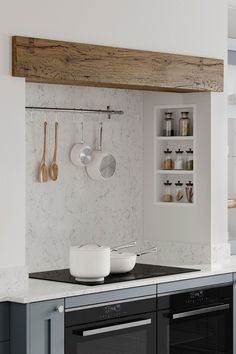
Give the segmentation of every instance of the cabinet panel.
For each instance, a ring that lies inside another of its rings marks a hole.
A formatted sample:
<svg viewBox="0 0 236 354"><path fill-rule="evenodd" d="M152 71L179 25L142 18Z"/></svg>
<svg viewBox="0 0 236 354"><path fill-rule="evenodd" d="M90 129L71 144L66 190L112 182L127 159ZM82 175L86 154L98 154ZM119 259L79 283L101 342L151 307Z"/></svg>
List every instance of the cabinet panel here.
<svg viewBox="0 0 236 354"><path fill-rule="evenodd" d="M0 342L7 341L9 340L9 314L9 303L0 303ZM1 350L0 352L1 354Z"/></svg>
<svg viewBox="0 0 236 354"><path fill-rule="evenodd" d="M185 280L170 282L171 283L166 283L160 284L157 286L158 290L157 289L158 294L173 292L180 291L187 289L198 288L208 286L212 286L221 284L232 283L233 279L232 273L226 273L228 274L223 274L211 276Z"/></svg>
<svg viewBox="0 0 236 354"><path fill-rule="evenodd" d="M0 354L10 354L10 347L9 342L4 342L0 343Z"/></svg>
<svg viewBox="0 0 236 354"><path fill-rule="evenodd" d="M132 288L122 289L113 291L109 291L98 293L79 296L71 297L65 299L65 308L77 307L103 303L114 301L130 299L138 297L153 295L156 295L156 285L145 286Z"/></svg>
<svg viewBox="0 0 236 354"><path fill-rule="evenodd" d="M235 282L236 278L236 273L234 273L234 277L233 294L233 353L236 353L236 280Z"/></svg>
<svg viewBox="0 0 236 354"><path fill-rule="evenodd" d="M30 354L64 354L64 310L62 313L57 311L57 306L64 306L64 299L59 299L55 300L35 303L31 304L29 308L29 340Z"/></svg>

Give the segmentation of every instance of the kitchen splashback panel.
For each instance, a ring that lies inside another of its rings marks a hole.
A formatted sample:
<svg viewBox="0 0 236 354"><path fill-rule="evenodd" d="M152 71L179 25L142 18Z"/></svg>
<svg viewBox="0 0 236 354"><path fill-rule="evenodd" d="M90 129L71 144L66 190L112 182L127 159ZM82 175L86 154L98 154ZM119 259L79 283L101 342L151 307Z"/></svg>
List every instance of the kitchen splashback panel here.
<svg viewBox="0 0 236 354"><path fill-rule="evenodd" d="M70 245L92 242L114 245L134 239L141 240L143 233L143 107L143 93L134 91L33 84L26 84L26 106L47 106L103 109L110 105L112 109L120 109L125 111L124 116L113 116L111 120L99 115L87 115L63 113L26 112L26 201L27 263L31 272L41 270L64 268L68 267L68 254ZM74 166L70 161L69 154L71 146L80 140L80 122L84 122L85 142L96 146L98 142L98 122L102 119L104 123L104 150L112 152L117 160L117 169L113 178L104 182L93 181L87 175L85 169ZM59 148L58 152L59 178L57 182L39 183L37 179L37 171L42 152L43 123L46 118L48 123L47 164L51 162L53 151L54 125L57 118L59 125Z"/></svg>

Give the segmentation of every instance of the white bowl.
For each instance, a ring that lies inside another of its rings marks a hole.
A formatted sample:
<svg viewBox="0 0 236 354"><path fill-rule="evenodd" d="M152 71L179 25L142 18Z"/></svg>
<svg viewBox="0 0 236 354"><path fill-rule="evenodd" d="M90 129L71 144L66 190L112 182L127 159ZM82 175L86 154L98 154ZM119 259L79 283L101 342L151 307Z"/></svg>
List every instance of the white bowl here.
<svg viewBox="0 0 236 354"><path fill-rule="evenodd" d="M111 267L110 272L113 274L118 274L127 273L131 271L135 266L137 258L136 254L127 252L122 252L114 251L112 252L111 253Z"/></svg>

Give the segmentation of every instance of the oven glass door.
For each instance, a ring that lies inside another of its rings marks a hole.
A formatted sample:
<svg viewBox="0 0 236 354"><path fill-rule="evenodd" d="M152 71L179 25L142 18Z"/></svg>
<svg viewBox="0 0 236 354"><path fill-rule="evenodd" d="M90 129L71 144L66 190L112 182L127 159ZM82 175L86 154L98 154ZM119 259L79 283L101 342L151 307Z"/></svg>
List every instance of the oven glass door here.
<svg viewBox="0 0 236 354"><path fill-rule="evenodd" d="M66 328L66 354L156 354L156 341L155 337L156 333L156 313L146 313L146 314L98 322L91 324L69 327Z"/></svg>
<svg viewBox="0 0 236 354"><path fill-rule="evenodd" d="M232 335L232 318L229 304L219 304L206 308L202 308L190 311L176 313L172 314L166 310L160 311L158 315L158 354L233 354Z"/></svg>

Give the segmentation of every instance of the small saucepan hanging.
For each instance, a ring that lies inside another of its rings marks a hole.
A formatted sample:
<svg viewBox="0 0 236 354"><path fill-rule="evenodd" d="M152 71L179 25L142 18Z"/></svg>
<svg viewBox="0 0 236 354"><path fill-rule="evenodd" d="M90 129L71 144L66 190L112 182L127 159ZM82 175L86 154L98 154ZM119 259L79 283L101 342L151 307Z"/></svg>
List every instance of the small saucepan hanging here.
<svg viewBox="0 0 236 354"><path fill-rule="evenodd" d="M95 180L102 181L106 180L110 178L114 175L116 168L116 159L111 153L102 151L102 143L103 125L104 124L100 123L99 138L99 145L98 149L93 151L93 154L91 163L86 167L87 173L91 179Z"/></svg>

